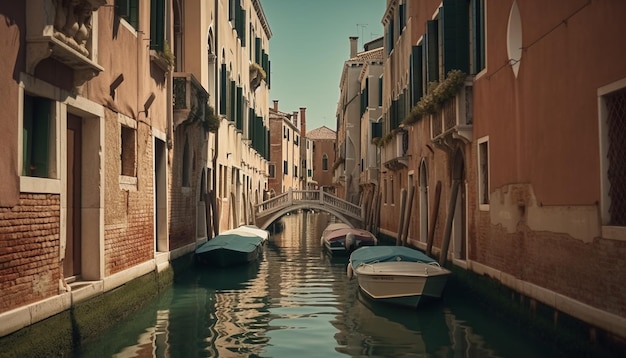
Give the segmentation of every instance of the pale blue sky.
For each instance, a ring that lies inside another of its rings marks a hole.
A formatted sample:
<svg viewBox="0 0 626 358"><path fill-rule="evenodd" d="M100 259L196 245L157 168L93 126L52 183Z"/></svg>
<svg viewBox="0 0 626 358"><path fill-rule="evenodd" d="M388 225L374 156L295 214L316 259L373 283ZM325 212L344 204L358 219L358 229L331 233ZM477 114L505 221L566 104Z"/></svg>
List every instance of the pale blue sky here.
<svg viewBox="0 0 626 358"><path fill-rule="evenodd" d="M334 130L336 125L336 112L339 95L339 84L343 63L349 58L350 50L349 36L358 36L358 51L363 51L363 44L382 36L383 32L381 21L386 5L386 0L260 0L272 33L270 41L269 56L271 63L270 107L273 100L279 100L279 110L288 113L299 111L299 107L306 107L307 132L324 125Z"/></svg>

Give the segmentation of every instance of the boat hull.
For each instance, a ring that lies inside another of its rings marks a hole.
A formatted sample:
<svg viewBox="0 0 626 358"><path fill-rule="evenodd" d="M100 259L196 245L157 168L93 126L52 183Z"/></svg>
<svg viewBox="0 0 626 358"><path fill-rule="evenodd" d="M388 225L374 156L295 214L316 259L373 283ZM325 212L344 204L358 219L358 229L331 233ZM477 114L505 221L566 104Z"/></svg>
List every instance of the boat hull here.
<svg viewBox="0 0 626 358"><path fill-rule="evenodd" d="M441 299L450 272L446 269L430 264L418 262L401 262L381 262L361 265L353 269L360 288L366 295L375 300L408 306L415 307L427 301Z"/></svg>
<svg viewBox="0 0 626 358"><path fill-rule="evenodd" d="M355 250L362 247L369 246L373 246L377 245L377 238L371 233L365 230L346 227L342 227L337 229L326 229L321 238L321 244L327 251L334 255L342 256L347 256Z"/></svg>
<svg viewBox="0 0 626 358"><path fill-rule="evenodd" d="M260 245L251 251L236 251L225 248L221 248L201 253L196 253L196 258L199 263L212 266L221 267L244 265L261 259L263 251L263 246Z"/></svg>
<svg viewBox="0 0 626 358"><path fill-rule="evenodd" d="M242 226L238 228L226 231L221 234L216 236L200 246L195 251L196 260L200 263L213 266L222 267L247 264L260 259L262 255L264 244L269 237L269 233L252 226Z"/></svg>

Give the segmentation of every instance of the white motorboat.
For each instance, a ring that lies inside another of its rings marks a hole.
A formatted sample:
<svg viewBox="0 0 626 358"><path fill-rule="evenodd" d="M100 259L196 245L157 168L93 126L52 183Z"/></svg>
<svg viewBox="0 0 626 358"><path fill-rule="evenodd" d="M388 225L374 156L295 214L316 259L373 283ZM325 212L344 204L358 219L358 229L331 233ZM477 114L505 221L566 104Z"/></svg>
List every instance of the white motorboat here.
<svg viewBox="0 0 626 358"><path fill-rule="evenodd" d="M351 253L347 269L348 277L356 276L361 290L372 299L414 307L422 304L426 301L440 299L446 284L450 271L442 267L433 259L417 250L402 246L370 246L360 248Z"/></svg>

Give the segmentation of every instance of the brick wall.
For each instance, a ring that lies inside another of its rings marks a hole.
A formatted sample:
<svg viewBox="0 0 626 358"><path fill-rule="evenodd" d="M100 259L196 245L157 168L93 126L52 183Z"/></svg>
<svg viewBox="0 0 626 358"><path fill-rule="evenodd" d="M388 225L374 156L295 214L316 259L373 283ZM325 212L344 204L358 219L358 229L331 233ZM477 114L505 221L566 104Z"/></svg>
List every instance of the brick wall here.
<svg viewBox="0 0 626 358"><path fill-rule="evenodd" d="M120 164L119 153L120 129L115 113L106 112L106 135L107 147L105 164L107 173L105 191L105 272L107 276L130 268L153 258L155 245L154 241L153 182L154 171L152 162L153 154L153 140L149 126L142 122L138 122L136 131L137 143L137 183L136 190L130 190L120 187L119 182Z"/></svg>
<svg viewBox="0 0 626 358"><path fill-rule="evenodd" d="M205 148L204 141L205 141L203 128L197 123L187 123L185 122L177 127L175 131L175 141L171 164L172 171L170 179L170 251L195 242L196 238L196 214L199 195L198 189L201 178L201 171L203 167L201 150L198 148ZM189 187L182 187L183 154L185 138L188 142L190 166L189 171Z"/></svg>
<svg viewBox="0 0 626 358"><path fill-rule="evenodd" d="M60 208L60 196L56 194L33 194L21 193L18 205L12 208L0 208L0 313L58 294L61 265L59 258Z"/></svg>

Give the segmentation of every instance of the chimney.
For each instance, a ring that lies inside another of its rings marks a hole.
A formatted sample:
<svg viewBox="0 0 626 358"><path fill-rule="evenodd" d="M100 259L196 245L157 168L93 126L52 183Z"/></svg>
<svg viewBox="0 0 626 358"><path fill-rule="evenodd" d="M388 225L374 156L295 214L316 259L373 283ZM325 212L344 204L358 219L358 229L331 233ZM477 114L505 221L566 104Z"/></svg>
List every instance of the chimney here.
<svg viewBox="0 0 626 358"><path fill-rule="evenodd" d="M293 111L292 114L292 121L297 127L298 113L297 111Z"/></svg>
<svg viewBox="0 0 626 358"><path fill-rule="evenodd" d="M306 135L306 107L300 107L300 116L301 128L301 132L303 136Z"/></svg>
<svg viewBox="0 0 626 358"><path fill-rule="evenodd" d="M273 110L276 112L278 112L278 102L280 101L276 100L273 100Z"/></svg>
<svg viewBox="0 0 626 358"><path fill-rule="evenodd" d="M349 36L350 44L350 58L353 58L357 56L358 37L352 36L350 38Z"/></svg>

